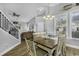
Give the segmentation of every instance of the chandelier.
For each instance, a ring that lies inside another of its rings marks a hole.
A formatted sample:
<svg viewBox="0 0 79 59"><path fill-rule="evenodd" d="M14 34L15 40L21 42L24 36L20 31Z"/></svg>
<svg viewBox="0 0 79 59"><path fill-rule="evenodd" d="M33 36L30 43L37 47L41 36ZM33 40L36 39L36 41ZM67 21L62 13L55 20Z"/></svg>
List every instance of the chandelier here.
<svg viewBox="0 0 79 59"><path fill-rule="evenodd" d="M56 16L50 15L50 6L48 2L47 10L48 8L47 12L48 11L47 15L43 16L43 19L48 20L54 20L52 19Z"/></svg>
<svg viewBox="0 0 79 59"><path fill-rule="evenodd" d="M56 16L49 15L45 15L47 16L43 16L43 19L48 20L54 20L52 19Z"/></svg>

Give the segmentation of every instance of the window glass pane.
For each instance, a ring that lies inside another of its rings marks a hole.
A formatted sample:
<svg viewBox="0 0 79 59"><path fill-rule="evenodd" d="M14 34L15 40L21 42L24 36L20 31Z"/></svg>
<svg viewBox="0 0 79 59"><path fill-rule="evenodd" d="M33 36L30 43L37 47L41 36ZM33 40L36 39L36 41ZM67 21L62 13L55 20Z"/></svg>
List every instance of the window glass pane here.
<svg viewBox="0 0 79 59"><path fill-rule="evenodd" d="M72 17L72 25L71 23L72 27L72 38L79 38L79 14L75 15Z"/></svg>
<svg viewBox="0 0 79 59"><path fill-rule="evenodd" d="M54 31L55 26L53 25L55 24L54 20L48 20L50 21L46 21L46 31L47 35L54 35L55 34Z"/></svg>
<svg viewBox="0 0 79 59"><path fill-rule="evenodd" d="M44 22L38 22L37 25L37 32L44 32Z"/></svg>

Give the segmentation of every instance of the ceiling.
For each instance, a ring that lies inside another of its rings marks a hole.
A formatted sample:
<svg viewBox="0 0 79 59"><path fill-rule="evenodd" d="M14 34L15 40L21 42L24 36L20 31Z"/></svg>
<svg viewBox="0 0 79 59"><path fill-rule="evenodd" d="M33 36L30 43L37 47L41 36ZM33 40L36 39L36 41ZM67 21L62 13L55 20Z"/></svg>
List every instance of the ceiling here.
<svg viewBox="0 0 79 59"><path fill-rule="evenodd" d="M49 7L50 14L54 15L55 14L60 13L63 6L67 4L68 3L49 3L51 4L45 3L7 3L3 4L5 3L0 3L0 9L2 9L8 16L9 14L9 16L12 20L11 13L15 12L15 13L20 15L20 17L16 19L18 20L26 22L28 21L33 17L40 13L43 13L45 10L47 13L48 9L48 5ZM16 17L13 17L13 21L15 18Z"/></svg>

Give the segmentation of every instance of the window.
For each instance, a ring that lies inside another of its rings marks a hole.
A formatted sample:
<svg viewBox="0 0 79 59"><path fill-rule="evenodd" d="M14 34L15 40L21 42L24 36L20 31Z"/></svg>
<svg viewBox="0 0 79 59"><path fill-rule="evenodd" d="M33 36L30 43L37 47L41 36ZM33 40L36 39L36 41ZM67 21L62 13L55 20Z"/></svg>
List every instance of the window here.
<svg viewBox="0 0 79 59"><path fill-rule="evenodd" d="M35 31L40 32L44 32L45 28L44 29L45 25L44 27L44 22L38 22L37 25L37 30Z"/></svg>
<svg viewBox="0 0 79 59"><path fill-rule="evenodd" d="M70 34L71 38L79 38L79 13L78 12L74 12L70 14L71 18L70 16L70 25L71 29L70 30Z"/></svg>
<svg viewBox="0 0 79 59"><path fill-rule="evenodd" d="M1 26L1 11L0 13L0 28Z"/></svg>
<svg viewBox="0 0 79 59"><path fill-rule="evenodd" d="M46 21L45 25L47 26L45 26L47 35L50 35L48 36L53 35L53 36L56 35L56 21L57 20L54 19Z"/></svg>

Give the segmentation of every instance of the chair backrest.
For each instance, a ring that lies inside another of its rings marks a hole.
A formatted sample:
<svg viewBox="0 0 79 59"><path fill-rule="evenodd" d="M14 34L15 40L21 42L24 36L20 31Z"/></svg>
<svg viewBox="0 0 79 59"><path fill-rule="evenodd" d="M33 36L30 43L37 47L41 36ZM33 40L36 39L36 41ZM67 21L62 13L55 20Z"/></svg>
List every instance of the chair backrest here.
<svg viewBox="0 0 79 59"><path fill-rule="evenodd" d="M28 56L33 56L33 52L32 52L28 42L26 37L24 37L26 45L27 49L26 47L27 53Z"/></svg>
<svg viewBox="0 0 79 59"><path fill-rule="evenodd" d="M26 37L28 39L32 38L33 40L33 32L23 32L21 35L21 39L24 39Z"/></svg>
<svg viewBox="0 0 79 59"><path fill-rule="evenodd" d="M58 42L56 51L56 55L59 56L65 56L66 54L66 48L65 43L66 41L65 40L66 38L64 34L62 36L61 33L58 37Z"/></svg>

